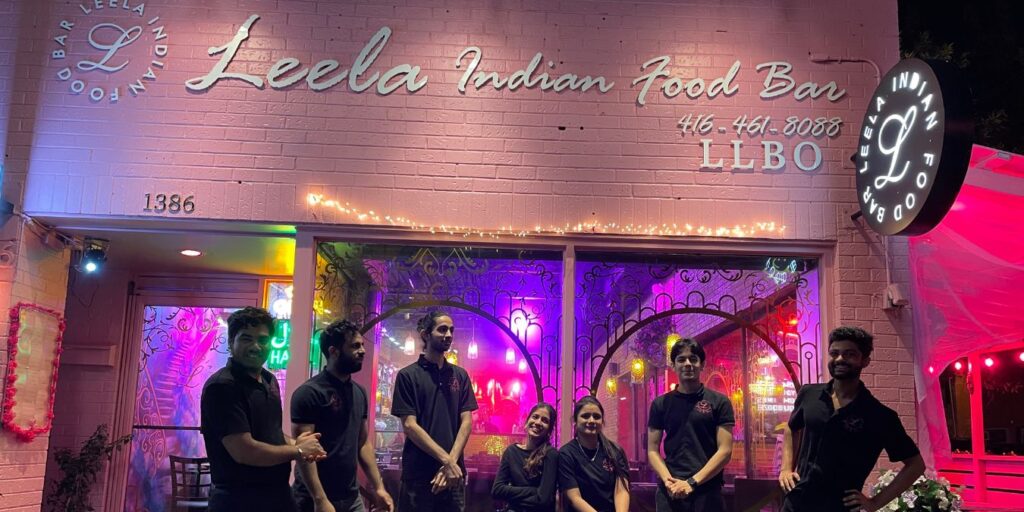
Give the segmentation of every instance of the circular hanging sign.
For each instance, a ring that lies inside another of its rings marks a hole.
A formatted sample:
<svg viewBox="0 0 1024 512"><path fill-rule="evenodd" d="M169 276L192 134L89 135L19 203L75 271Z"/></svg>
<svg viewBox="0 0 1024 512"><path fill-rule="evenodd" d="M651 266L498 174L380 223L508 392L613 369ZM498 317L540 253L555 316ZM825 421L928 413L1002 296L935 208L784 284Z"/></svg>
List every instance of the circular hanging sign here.
<svg viewBox="0 0 1024 512"><path fill-rule="evenodd" d="M966 84L955 67L945 62L908 59L899 63L884 76L871 98L862 124L856 156L856 183L861 210L867 222L875 231L884 235L918 235L929 231L940 222L954 202L967 172L972 145L973 123L970 112L970 96Z"/></svg>

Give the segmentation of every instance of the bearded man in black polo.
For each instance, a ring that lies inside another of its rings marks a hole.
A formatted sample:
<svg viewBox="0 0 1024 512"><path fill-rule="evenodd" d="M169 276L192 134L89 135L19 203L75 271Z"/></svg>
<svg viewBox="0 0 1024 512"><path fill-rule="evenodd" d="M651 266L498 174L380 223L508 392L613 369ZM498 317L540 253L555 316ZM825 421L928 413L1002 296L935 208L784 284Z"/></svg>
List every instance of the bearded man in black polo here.
<svg viewBox="0 0 1024 512"><path fill-rule="evenodd" d="M656 398L651 404L648 422L648 460L660 479L655 503L657 512L724 512L725 504L722 492L723 480L722 471L731 458L733 441L732 430L735 422L733 409L728 397L718 392L705 388L701 381L701 372L706 362L706 354L702 346L692 339L685 338L676 342L670 352L670 363L679 380L678 388ZM663 436L665 457L660 454Z"/></svg>
<svg viewBox="0 0 1024 512"><path fill-rule="evenodd" d="M827 357L828 367L832 380L825 384L808 384L803 386L797 396L794 410L784 431L782 470L779 477L780 486L787 492L783 508L786 512L819 512L876 511L900 495L924 472L925 465L916 445L906 432L896 412L879 402L866 388L860 379L861 371L869 365L874 338L861 328L841 327L830 332ZM893 481L875 496L867 497L862 491L865 482L884 448L892 462L902 462L903 466ZM794 472L794 453L798 448L799 454Z"/></svg>
<svg viewBox="0 0 1024 512"><path fill-rule="evenodd" d="M308 432L318 432L321 436L320 441L327 453L326 458L315 463L300 462L296 467L295 483L293 489L301 512L361 512L366 509L360 496L357 478L357 461L362 468L373 490L371 497L375 510L393 512L392 498L386 491L376 464L374 447L368 436L368 398L365 388L352 380L352 374L361 370L366 352L364 339L356 325L346 320L332 322L323 330L319 338L321 351L326 360L326 366L321 372L301 385L292 396L291 411L293 434L298 436Z"/></svg>
<svg viewBox="0 0 1024 512"><path fill-rule="evenodd" d="M460 512L465 509L465 468L462 455L472 427L472 412L478 408L468 373L463 369L446 361L444 355L452 346L454 327L452 318L444 312L432 311L418 321L417 329L424 344L424 351L416 362L400 370L396 378L392 414L401 418L406 439L403 450L401 493L398 506L398 512Z"/></svg>
<svg viewBox="0 0 1024 512"><path fill-rule="evenodd" d="M326 455L319 442L319 434L305 433L293 440L285 436L282 430L282 407L279 386L273 374L262 368L269 355L274 320L265 309L247 307L232 313L228 319L228 345L231 356L226 366L212 375L204 385L201 398L201 429L210 463L212 485L209 504L210 512L258 511L273 512L290 512L295 508L289 485L292 460L317 460Z"/></svg>

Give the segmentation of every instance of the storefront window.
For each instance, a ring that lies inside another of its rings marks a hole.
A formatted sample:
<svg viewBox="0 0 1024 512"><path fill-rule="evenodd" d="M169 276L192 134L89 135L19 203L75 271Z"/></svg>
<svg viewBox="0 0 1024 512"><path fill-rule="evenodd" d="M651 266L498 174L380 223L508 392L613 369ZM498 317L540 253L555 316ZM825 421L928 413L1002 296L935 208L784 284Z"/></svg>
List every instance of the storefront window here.
<svg viewBox="0 0 1024 512"><path fill-rule="evenodd" d="M940 376L940 383L950 443L950 449L952 453L971 453L971 411L969 391L969 382L970 376L969 369L973 371L973 367L965 357L949 365Z"/></svg>
<svg viewBox="0 0 1024 512"><path fill-rule="evenodd" d="M682 336L697 339L707 350L707 363L703 375L705 386L727 395L732 401L736 417L734 454L726 470L726 482L739 478L776 479L781 461L781 426L789 417L798 383L819 382L821 366L817 260L793 258L681 255L644 255L613 253L579 253L576 269L574 396L578 398L593 391L606 406L606 434L622 445L634 469L636 482L655 482L646 457L646 419L652 398L675 388L677 378L667 362L670 345Z"/></svg>
<svg viewBox="0 0 1024 512"><path fill-rule="evenodd" d="M1021 406L1024 402L1024 347L1018 347L1014 349L982 354L980 361L984 430L985 452L990 455L1024 456L1024 410Z"/></svg>
<svg viewBox="0 0 1024 512"><path fill-rule="evenodd" d="M424 347L416 330L417 320L430 310L442 310L450 314L455 327L453 348L448 359L469 371L479 409L474 414L473 433L464 452L469 473L469 500L489 500L491 486L503 448L524 438L523 421L527 412L539 399L558 405L562 269L561 252L464 247L426 247L323 242L318 244L314 307L315 327L314 344L321 328L337 318L347 318L362 326L367 340L373 344L375 410L371 416L378 459L389 485L398 486L404 437L399 420L390 413L397 371L415 362ZM312 369L321 368L318 345L311 349Z"/></svg>

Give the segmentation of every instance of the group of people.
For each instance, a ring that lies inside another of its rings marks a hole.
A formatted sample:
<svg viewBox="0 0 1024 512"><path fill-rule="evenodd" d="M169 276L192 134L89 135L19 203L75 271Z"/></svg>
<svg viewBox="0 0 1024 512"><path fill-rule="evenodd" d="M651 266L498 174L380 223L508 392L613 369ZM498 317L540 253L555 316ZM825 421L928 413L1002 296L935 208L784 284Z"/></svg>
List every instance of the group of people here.
<svg viewBox="0 0 1024 512"><path fill-rule="evenodd" d="M464 512L466 505L466 471L463 454L471 433L472 413L477 407L469 374L443 357L452 347L455 327L451 316L441 311L429 312L416 325L424 347L417 361L397 372L391 413L401 419L406 438L403 449L400 495L396 504L384 486L367 429L369 402L365 389L351 379L362 368L366 343L357 326L343 319L330 324L319 337L326 367L296 390L291 401L292 437L283 433L280 390L273 374L264 369L274 321L264 309L244 308L228 318L229 364L208 379L202 393L202 430L211 467L210 511L278 511L355 512L370 509L405 512ZM899 495L924 471L923 459L894 411L877 401L860 380L861 370L870 363L873 337L860 328L841 327L830 333L827 357L830 382L802 386L784 434L782 469L779 478L787 512L875 511ZM525 420L526 439L504 450L491 494L511 512L554 512L559 490L564 508L580 512L627 512L630 500L630 468L622 448L603 434L604 408L594 396L584 396L573 405L573 436L557 450L550 442L558 411L547 402L534 405ZM671 347L669 358L680 384L651 403L648 421L647 459L658 478L656 508L659 512L724 511L722 471L732 456L734 413L729 398L702 385L701 374L707 363L704 348L692 339L680 339ZM903 466L893 482L873 496L865 496L861 489L883 450ZM361 494L356 467L361 467L371 488ZM292 461L296 461L294 484L289 486Z"/></svg>

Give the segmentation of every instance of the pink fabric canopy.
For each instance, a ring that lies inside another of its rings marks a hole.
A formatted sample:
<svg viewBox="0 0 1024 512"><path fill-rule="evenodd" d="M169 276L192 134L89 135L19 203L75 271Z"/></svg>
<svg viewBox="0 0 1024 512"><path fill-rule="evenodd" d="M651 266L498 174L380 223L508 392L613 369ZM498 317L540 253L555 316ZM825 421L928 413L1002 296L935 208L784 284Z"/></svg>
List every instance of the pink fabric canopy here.
<svg viewBox="0 0 1024 512"><path fill-rule="evenodd" d="M950 448L938 378L945 367L968 353L1024 339L1024 186L1024 156L1006 153L980 146L974 146L970 167L963 187L952 209L938 226L928 233L909 239L909 252L913 283L913 307L919 400L918 415L922 448L930 464L950 459Z"/></svg>

